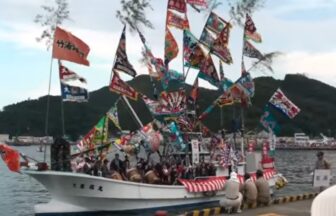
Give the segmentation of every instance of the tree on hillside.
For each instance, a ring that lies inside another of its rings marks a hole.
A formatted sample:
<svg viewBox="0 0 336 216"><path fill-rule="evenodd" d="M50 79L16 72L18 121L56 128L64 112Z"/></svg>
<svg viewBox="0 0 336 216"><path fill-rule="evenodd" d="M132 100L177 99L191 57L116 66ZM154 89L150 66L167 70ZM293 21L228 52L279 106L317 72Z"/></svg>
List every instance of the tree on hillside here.
<svg viewBox="0 0 336 216"><path fill-rule="evenodd" d="M127 24L131 27L130 29L131 31L135 31L137 29L141 28L142 24L145 27L149 28L153 28L153 25L150 20L147 19L145 11L147 9L152 9L150 2L150 0L121 0L121 10L117 10L116 15L116 16L123 24Z"/></svg>
<svg viewBox="0 0 336 216"><path fill-rule="evenodd" d="M41 7L44 11L46 13L42 14L37 14L34 20L34 22L41 25L44 29L39 37L35 39L39 42L45 41L45 44L48 50L52 44L53 40L54 31L55 31L57 25L61 25L65 20L69 20L70 18L69 16L70 12L68 8L68 4L67 0L55 0L55 2L56 6L52 5L42 5Z"/></svg>

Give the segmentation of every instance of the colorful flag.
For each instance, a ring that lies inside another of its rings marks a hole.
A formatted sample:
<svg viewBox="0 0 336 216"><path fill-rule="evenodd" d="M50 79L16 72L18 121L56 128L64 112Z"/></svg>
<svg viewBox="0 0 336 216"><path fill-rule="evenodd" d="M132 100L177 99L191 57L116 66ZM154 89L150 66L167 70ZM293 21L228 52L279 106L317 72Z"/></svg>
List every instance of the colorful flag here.
<svg viewBox="0 0 336 216"><path fill-rule="evenodd" d="M66 31L57 26L55 31L54 38L52 54L52 57L57 59L70 61L76 63L85 65L89 66L89 62L87 59L90 49L88 45L80 39L75 36L69 32Z"/></svg>
<svg viewBox="0 0 336 216"><path fill-rule="evenodd" d="M186 106L186 95L184 90L182 89L181 89L177 91L169 92L164 91L160 94L159 103L159 107L157 108L157 112L161 114L174 113L179 113L185 110Z"/></svg>
<svg viewBox="0 0 336 216"><path fill-rule="evenodd" d="M147 107L152 114L156 115L157 111L158 111L159 103L158 101L150 99L150 98L143 94L142 93L142 98Z"/></svg>
<svg viewBox="0 0 336 216"><path fill-rule="evenodd" d="M186 4L185 0L169 0L168 3L168 9L176 10L177 11L182 13L186 13Z"/></svg>
<svg viewBox="0 0 336 216"><path fill-rule="evenodd" d="M179 129L175 122L171 122L169 125L169 128L172 133L177 137L176 141L177 147L181 149L182 150L184 150L186 146L184 142Z"/></svg>
<svg viewBox="0 0 336 216"><path fill-rule="evenodd" d="M89 96L87 89L76 86L72 86L61 82L61 93L63 101L76 102L88 102Z"/></svg>
<svg viewBox="0 0 336 216"><path fill-rule="evenodd" d="M114 124L119 130L122 130L120 125L118 115L117 104L114 104L109 110L106 114L107 116Z"/></svg>
<svg viewBox="0 0 336 216"><path fill-rule="evenodd" d="M215 40L212 45L211 52L217 56L223 61L228 64L230 64L233 62L231 54L229 48L226 46L228 45L230 26L232 26L228 23Z"/></svg>
<svg viewBox="0 0 336 216"><path fill-rule="evenodd" d="M244 40L244 42L243 55L244 55L251 58L256 58L260 60L261 60L265 57L260 53L260 51L256 49L253 45L246 40Z"/></svg>
<svg viewBox="0 0 336 216"><path fill-rule="evenodd" d="M224 92L221 96L216 99L216 104L221 107L229 105L232 105L234 102L234 100L231 94L231 92L229 89L228 91L224 91Z"/></svg>
<svg viewBox="0 0 336 216"><path fill-rule="evenodd" d="M215 86L219 86L220 80L219 80L217 72L210 54L209 54L206 59L206 60L202 62L200 70L198 76L199 77L207 81L213 85Z"/></svg>
<svg viewBox="0 0 336 216"><path fill-rule="evenodd" d="M207 1L205 0L186 0L188 4L196 5L199 6L203 7L207 7Z"/></svg>
<svg viewBox="0 0 336 216"><path fill-rule="evenodd" d="M169 82L173 80L180 82L178 83L183 83L184 81L184 79L183 74L182 74L177 71L173 70L169 70L167 71L163 74L163 78L161 80L162 86L165 91L168 87Z"/></svg>
<svg viewBox="0 0 336 216"><path fill-rule="evenodd" d="M254 82L250 74L251 73L246 72L236 81L236 85L237 85L243 90L244 90L245 95L250 96L248 97L253 97L254 95L255 89Z"/></svg>
<svg viewBox="0 0 336 216"><path fill-rule="evenodd" d="M217 35L208 29L206 28L204 28L200 37L200 40L199 41L210 49L211 49L212 45L215 40L217 36Z"/></svg>
<svg viewBox="0 0 336 216"><path fill-rule="evenodd" d="M188 98L188 103L191 104L195 104L199 94L199 90L198 88L199 86L198 82L198 78L197 76L192 87L190 94Z"/></svg>
<svg viewBox="0 0 336 216"><path fill-rule="evenodd" d="M202 62L206 59L203 51L199 44L198 40L195 37L189 30L184 30L183 39L184 58L186 62L186 66L189 66L198 69L201 67Z"/></svg>
<svg viewBox="0 0 336 216"><path fill-rule="evenodd" d="M106 116L103 116L95 126L94 142L97 144L97 143L101 143L106 142L108 137L107 118Z"/></svg>
<svg viewBox="0 0 336 216"><path fill-rule="evenodd" d="M138 94L134 89L122 80L121 80L119 76L115 71L114 74L112 78L111 82L109 86L110 91L112 91L126 96L130 98L130 99L137 100Z"/></svg>
<svg viewBox="0 0 336 216"><path fill-rule="evenodd" d="M18 151L9 146L5 144L0 144L0 154L3 160L6 164L9 170L13 172L19 172L20 170L20 155Z"/></svg>
<svg viewBox="0 0 336 216"><path fill-rule="evenodd" d="M106 116L103 116L99 121L83 138L80 142L79 144L79 148L82 152L85 151L90 150L89 154L93 155L94 151L95 153L95 148L97 144L101 144L107 141L108 139L108 122Z"/></svg>
<svg viewBox="0 0 336 216"><path fill-rule="evenodd" d="M184 29L189 29L189 22L187 17L185 13L183 18L181 16L177 14L172 11L168 10L167 13L167 24L168 26L172 26L183 30Z"/></svg>
<svg viewBox="0 0 336 216"><path fill-rule="evenodd" d="M223 46L227 46L229 41L230 31L231 27L232 27L230 23L227 23L216 39L215 38L214 45Z"/></svg>
<svg viewBox="0 0 336 216"><path fill-rule="evenodd" d="M291 101L287 98L281 90L279 87L274 94L272 96L269 101L269 103L289 117L291 119L295 117L300 111L300 109Z"/></svg>
<svg viewBox="0 0 336 216"><path fill-rule="evenodd" d="M117 71L121 71L124 72L129 75L134 77L136 76L136 72L133 67L129 62L128 59L126 52L126 26L124 26L123 31L120 38L118 47L117 49L115 62L113 68L113 70Z"/></svg>
<svg viewBox="0 0 336 216"><path fill-rule="evenodd" d="M271 130L274 134L278 134L280 131L280 127L277 122L275 118L270 111L268 106L266 105L264 109L264 112L260 119L260 122L262 126L266 131L271 132Z"/></svg>
<svg viewBox="0 0 336 216"><path fill-rule="evenodd" d="M177 42L176 41L173 36L168 27L166 28L165 41L165 54L164 52L165 59L165 63L166 65L173 59L177 56L179 51Z"/></svg>
<svg viewBox="0 0 336 216"><path fill-rule="evenodd" d="M78 81L82 84L87 84L86 79L80 76L74 72L70 70L66 67L62 65L60 61L59 62L59 70L60 80L66 83L70 84L70 82L74 81ZM77 84L72 84L75 85Z"/></svg>
<svg viewBox="0 0 336 216"><path fill-rule="evenodd" d="M227 22L223 19L213 12L211 12L208 18L206 23L205 28L207 28L213 32L217 35L224 29L225 25Z"/></svg>
<svg viewBox="0 0 336 216"><path fill-rule="evenodd" d="M246 19L244 31L244 35L245 39L250 39L254 41L259 43L263 41L262 40L261 35L255 30L257 30L252 19L251 18L247 13L246 15Z"/></svg>
<svg viewBox="0 0 336 216"><path fill-rule="evenodd" d="M61 85L61 93L63 101L80 102L87 102L89 98L89 94L87 88L87 84L85 79L61 64L60 60L59 62L59 73Z"/></svg>

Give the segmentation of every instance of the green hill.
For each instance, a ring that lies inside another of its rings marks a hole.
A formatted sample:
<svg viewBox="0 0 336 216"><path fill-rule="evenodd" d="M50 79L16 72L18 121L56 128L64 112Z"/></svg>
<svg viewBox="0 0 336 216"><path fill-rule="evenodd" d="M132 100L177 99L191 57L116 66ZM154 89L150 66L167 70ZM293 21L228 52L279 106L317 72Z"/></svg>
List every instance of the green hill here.
<svg viewBox="0 0 336 216"><path fill-rule="evenodd" d="M291 136L295 132L304 132L312 136L322 133L335 136L336 128L336 88L330 86L316 80L310 79L301 75L287 75L284 80L276 80L271 77L260 77L255 79L256 92L252 102L252 106L244 110L245 122L246 131L251 130L260 130L259 119L264 106L277 88L280 87L288 97L301 109L301 113L295 118L291 120L275 110L271 111L275 115L281 126L281 135L287 135ZM8 133L12 135L33 135L40 136L44 134L47 97L45 96L35 100L29 100L6 106L0 114L0 133ZM79 135L87 133L97 122L102 115L112 106L118 95L109 91L107 86L96 91L91 92L89 103L64 103L64 112L66 133L75 138ZM233 106L221 108L217 107L208 115L204 122L210 129L215 131L222 127L229 129L233 119L239 118L241 111L240 105L235 105L235 109ZM49 135L57 135L61 134L61 99L57 96L50 96ZM129 82L136 90L145 94L151 98L153 95L153 91L149 76L141 75ZM201 88L197 111L199 114L214 100L220 95L218 91ZM133 130L139 128L121 100L118 105L118 109L122 128ZM151 116L142 100L134 101L130 101L134 108L141 118L143 123L151 122ZM170 90L178 89L179 85L175 83L170 83ZM191 86L187 85L186 87L189 92ZM222 115L223 122L220 121ZM158 82L156 86L160 86Z"/></svg>

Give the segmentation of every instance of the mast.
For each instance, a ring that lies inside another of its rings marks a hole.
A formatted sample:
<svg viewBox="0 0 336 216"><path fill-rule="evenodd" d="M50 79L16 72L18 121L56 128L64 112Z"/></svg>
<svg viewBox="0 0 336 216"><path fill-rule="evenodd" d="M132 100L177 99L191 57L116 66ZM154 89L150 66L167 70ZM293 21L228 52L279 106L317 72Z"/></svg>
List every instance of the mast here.
<svg viewBox="0 0 336 216"><path fill-rule="evenodd" d="M121 95L121 97L126 104L129 109L131 112L131 113L140 127L141 127L142 129L143 125L141 121L136 113L130 104L127 98L125 97L127 96Z"/></svg>
<svg viewBox="0 0 336 216"><path fill-rule="evenodd" d="M50 68L49 77L48 91L47 100L46 116L45 125L45 136L49 137L48 136L48 132L49 116L50 100L50 92L51 86L52 72L53 60L53 56L51 52ZM47 142L46 141L44 148L44 157L43 161L46 162L46 146Z"/></svg>

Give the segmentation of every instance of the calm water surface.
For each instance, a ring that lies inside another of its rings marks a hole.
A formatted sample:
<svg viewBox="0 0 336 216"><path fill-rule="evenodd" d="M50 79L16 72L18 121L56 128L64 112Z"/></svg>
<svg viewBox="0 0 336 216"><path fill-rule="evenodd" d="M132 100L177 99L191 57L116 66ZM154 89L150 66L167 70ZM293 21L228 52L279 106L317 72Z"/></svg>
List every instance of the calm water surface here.
<svg viewBox="0 0 336 216"><path fill-rule="evenodd" d="M36 181L34 179L27 176L10 172L2 161L0 161L0 216L29 216L34 215L33 211L33 207L35 204L47 202L50 198L49 193ZM310 192L314 191L311 185L312 176L310 175L316 159L316 151L292 150L278 150L276 153L276 165L278 170L288 179L289 183L285 188L275 192L277 196L285 195L298 194L305 192ZM18 150L39 160L43 160L43 153L36 152L38 146L31 146L27 147L17 147ZM332 173L335 177L336 173L336 151L325 151L325 158L332 163ZM335 183L335 178L332 178L332 183Z"/></svg>

